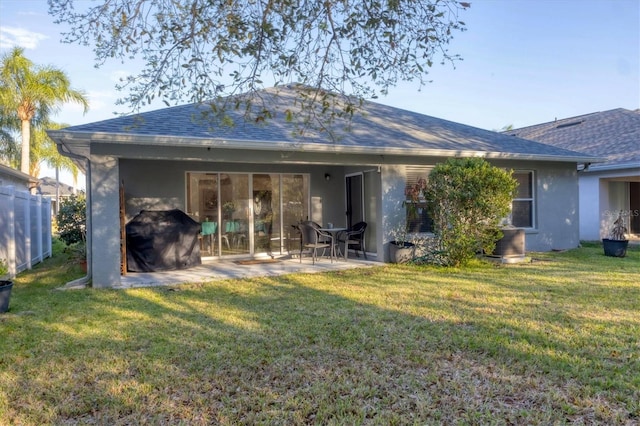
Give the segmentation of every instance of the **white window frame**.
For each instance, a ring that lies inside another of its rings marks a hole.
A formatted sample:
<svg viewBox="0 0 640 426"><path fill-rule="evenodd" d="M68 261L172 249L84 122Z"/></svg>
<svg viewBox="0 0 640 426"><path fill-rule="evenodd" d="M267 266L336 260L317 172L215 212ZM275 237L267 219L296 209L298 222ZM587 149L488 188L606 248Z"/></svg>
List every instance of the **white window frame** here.
<svg viewBox="0 0 640 426"><path fill-rule="evenodd" d="M531 176L531 187L530 189L531 197L515 197L512 201L512 207L514 201L527 202L531 203L531 222L530 226L523 226L513 223L513 218L511 213L509 216L509 222L514 226L519 228L530 229L536 229L537 225L537 217L536 213L537 209L536 184L536 174L534 170L514 170L513 175L521 174L522 175L527 174Z"/></svg>

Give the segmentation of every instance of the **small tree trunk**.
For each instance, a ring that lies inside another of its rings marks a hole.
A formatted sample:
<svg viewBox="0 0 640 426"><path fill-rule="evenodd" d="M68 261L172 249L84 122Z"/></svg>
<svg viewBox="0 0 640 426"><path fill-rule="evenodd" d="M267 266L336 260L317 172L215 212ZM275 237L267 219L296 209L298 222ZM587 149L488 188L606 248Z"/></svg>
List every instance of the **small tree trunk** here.
<svg viewBox="0 0 640 426"><path fill-rule="evenodd" d="M30 163L30 120L21 120L21 134L22 138L21 155L21 172L29 175Z"/></svg>

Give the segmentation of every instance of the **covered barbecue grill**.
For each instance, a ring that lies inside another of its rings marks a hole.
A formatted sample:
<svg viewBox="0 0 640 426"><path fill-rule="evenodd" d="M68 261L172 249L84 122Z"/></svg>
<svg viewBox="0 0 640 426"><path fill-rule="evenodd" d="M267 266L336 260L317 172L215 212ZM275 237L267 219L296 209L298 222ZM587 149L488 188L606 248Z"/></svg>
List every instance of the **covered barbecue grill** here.
<svg viewBox="0 0 640 426"><path fill-rule="evenodd" d="M153 211L143 210L126 224L127 264L127 270L133 272L147 272L186 269L201 264L199 237L201 225L192 219L181 210L176 209L165 211Z"/></svg>

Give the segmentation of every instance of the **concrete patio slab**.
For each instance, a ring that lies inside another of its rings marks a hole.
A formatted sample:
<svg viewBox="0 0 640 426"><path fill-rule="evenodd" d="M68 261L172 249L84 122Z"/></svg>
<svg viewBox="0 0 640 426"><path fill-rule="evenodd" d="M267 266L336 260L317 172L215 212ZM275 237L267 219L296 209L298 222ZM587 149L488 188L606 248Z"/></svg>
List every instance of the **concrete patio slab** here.
<svg viewBox="0 0 640 426"><path fill-rule="evenodd" d="M199 266L183 270L142 273L129 273L121 278L121 283L113 288L120 289L175 285L183 283L198 283L219 280L268 276L276 276L295 273L316 273L346 270L356 268L369 267L383 264L374 260L362 260L358 258L349 258L348 262L343 259L332 262L324 257L313 264L310 259L304 258L301 263L298 258L283 258L273 262L263 263L243 264L230 260L206 260Z"/></svg>

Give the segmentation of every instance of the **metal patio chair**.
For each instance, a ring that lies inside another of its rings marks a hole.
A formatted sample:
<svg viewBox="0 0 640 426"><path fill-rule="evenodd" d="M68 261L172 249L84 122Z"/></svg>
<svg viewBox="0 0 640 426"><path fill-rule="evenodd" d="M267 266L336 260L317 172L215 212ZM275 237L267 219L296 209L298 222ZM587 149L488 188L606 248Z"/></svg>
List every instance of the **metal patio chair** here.
<svg viewBox="0 0 640 426"><path fill-rule="evenodd" d="M312 259L314 265L317 258L317 251L321 249L323 250L329 248L331 261L333 262L333 237L329 234L324 233L313 225L307 222L303 222L297 225L300 232L301 242L300 263L302 260L302 254L305 249L311 251Z"/></svg>
<svg viewBox="0 0 640 426"><path fill-rule="evenodd" d="M349 247L351 247L355 252L357 257L359 257L358 250L362 251L365 259L367 259L365 247L365 231L367 226L367 222L359 222L354 225L349 230L342 232L338 235L338 246L340 243L344 244L344 254L345 260L347 260Z"/></svg>

